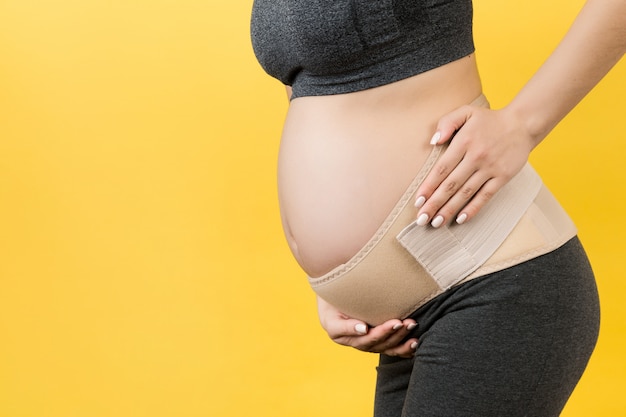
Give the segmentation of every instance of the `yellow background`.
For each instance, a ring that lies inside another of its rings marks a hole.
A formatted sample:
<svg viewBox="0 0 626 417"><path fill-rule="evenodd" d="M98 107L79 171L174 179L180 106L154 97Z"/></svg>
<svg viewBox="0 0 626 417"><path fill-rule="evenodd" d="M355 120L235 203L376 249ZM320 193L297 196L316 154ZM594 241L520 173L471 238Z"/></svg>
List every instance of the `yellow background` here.
<svg viewBox="0 0 626 417"><path fill-rule="evenodd" d="M283 88L261 71L251 51L248 30L251 0L0 0L0 417L370 416L376 357L331 344L318 325L311 291L284 243L280 227L275 186L275 165L281 124L287 105ZM596 271L603 304L603 328L595 355L563 416L626 416L626 311L625 292L626 222L623 205L626 175L623 125L626 87L626 62L622 62L532 155L535 165L576 221ZM548 54L579 9L583 1L517 1L476 0L476 43L486 91L495 107L505 104Z"/></svg>

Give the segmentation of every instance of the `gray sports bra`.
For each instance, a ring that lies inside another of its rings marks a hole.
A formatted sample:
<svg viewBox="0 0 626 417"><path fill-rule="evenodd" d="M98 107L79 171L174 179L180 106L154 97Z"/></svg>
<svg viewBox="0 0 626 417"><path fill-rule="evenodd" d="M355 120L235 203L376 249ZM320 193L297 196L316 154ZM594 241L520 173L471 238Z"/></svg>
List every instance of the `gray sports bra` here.
<svg viewBox="0 0 626 417"><path fill-rule="evenodd" d="M293 87L293 97L347 93L391 83L427 71L468 55L475 51L472 36L472 0L255 0L252 12L251 27L252 43L256 56L265 71L285 84Z"/></svg>

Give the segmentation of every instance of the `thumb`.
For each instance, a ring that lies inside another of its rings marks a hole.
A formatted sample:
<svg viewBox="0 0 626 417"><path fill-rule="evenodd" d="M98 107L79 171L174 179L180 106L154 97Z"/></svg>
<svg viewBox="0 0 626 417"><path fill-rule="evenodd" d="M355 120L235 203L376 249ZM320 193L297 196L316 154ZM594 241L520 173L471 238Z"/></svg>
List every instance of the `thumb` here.
<svg viewBox="0 0 626 417"><path fill-rule="evenodd" d="M472 113L472 107L467 105L459 108L450 113L447 114L440 119L437 125L437 129L430 142L431 145L439 145L448 142L454 135L469 119Z"/></svg>
<svg viewBox="0 0 626 417"><path fill-rule="evenodd" d="M332 339L336 339L344 337L354 337L361 336L367 334L369 330L368 326L364 322L354 319L342 319L344 320L330 321L326 329L328 334Z"/></svg>

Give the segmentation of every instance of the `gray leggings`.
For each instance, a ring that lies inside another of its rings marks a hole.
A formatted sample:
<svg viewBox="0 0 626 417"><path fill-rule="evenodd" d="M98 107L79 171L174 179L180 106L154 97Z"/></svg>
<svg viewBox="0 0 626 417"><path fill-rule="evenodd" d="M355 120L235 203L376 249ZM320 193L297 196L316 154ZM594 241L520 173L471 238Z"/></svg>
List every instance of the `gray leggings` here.
<svg viewBox="0 0 626 417"><path fill-rule="evenodd" d="M420 324L411 337L418 337L421 342L413 359L403 359L381 355L376 390L375 417L550 417L559 415L581 376L596 343L599 327L599 302L593 273L579 240L574 238L559 249L516 266L470 281L439 296L410 315Z"/></svg>

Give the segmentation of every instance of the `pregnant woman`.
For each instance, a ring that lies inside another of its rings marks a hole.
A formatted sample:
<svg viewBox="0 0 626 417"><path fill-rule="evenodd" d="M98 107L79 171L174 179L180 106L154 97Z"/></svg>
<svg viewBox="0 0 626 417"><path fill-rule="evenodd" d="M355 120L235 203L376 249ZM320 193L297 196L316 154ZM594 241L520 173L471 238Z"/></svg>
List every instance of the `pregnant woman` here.
<svg viewBox="0 0 626 417"><path fill-rule="evenodd" d="M558 416L583 372L597 340L599 309L594 277L574 225L527 161L529 154L614 65L626 51L626 0L589 0L554 53L506 107L491 111L481 88L472 39L472 1L465 0L255 0L252 15L252 39L256 55L265 70L286 85L290 103L281 141L278 178L281 213L288 244L317 294L320 322L335 342L380 355L375 404L375 417L437 416L442 417Z"/></svg>

